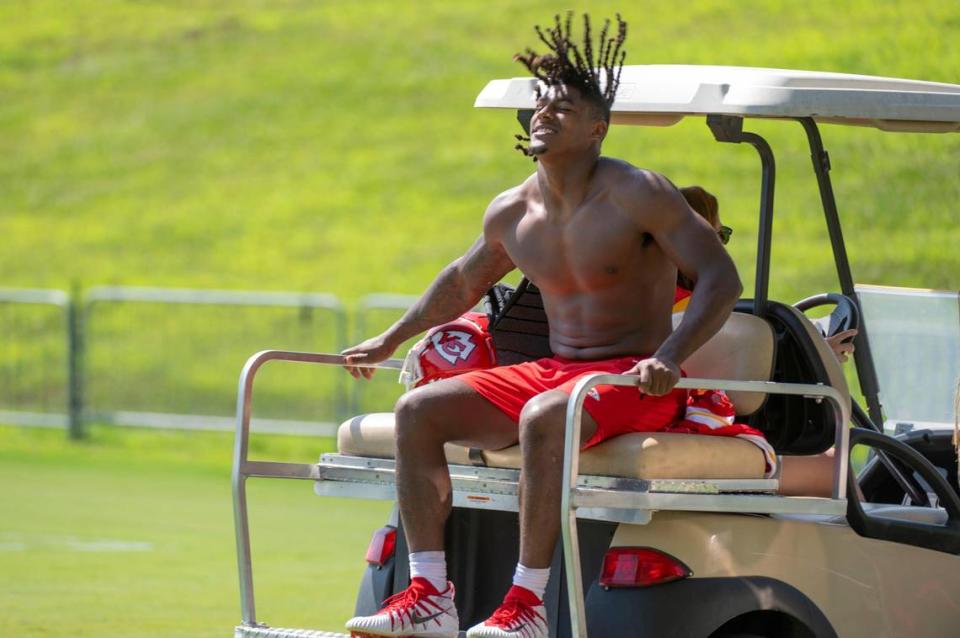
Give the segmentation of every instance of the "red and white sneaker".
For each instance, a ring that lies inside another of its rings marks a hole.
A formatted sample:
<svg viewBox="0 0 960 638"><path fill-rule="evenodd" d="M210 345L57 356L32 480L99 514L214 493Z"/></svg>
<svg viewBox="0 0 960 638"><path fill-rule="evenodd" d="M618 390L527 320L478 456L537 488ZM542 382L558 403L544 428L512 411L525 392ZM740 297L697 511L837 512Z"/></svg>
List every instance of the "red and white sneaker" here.
<svg viewBox="0 0 960 638"><path fill-rule="evenodd" d="M346 623L346 628L350 631L353 638L379 637L456 638L459 632L459 618L454 602L454 586L448 582L445 590L440 592L425 578L417 577L412 579L410 586L406 589L386 600L382 609L374 615L353 618Z"/></svg>
<svg viewBox="0 0 960 638"><path fill-rule="evenodd" d="M522 587L512 586L500 606L489 619L469 629L466 638L548 638L548 628L544 604L534 593Z"/></svg>

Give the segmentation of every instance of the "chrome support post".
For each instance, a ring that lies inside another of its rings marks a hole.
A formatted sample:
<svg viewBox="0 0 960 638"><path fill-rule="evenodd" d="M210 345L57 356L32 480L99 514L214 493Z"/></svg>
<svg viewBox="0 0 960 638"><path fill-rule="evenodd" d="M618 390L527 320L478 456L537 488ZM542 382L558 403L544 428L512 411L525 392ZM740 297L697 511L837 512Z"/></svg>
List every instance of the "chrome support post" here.
<svg viewBox="0 0 960 638"><path fill-rule="evenodd" d="M755 133L743 131L743 116L707 114L706 122L717 141L727 143L746 143L754 147L760 157L761 165L760 225L758 231L758 240L754 300L754 314L762 317L768 296L773 216L774 210L774 193L776 178L776 164L772 149L765 139Z"/></svg>
<svg viewBox="0 0 960 638"><path fill-rule="evenodd" d="M571 635L575 638L587 638L585 609L576 518L576 504L571 501L572 489L577 485L583 405L589 389L600 383L602 379L618 379L618 375L595 374L586 376L576 384L567 403L563 468L563 483L561 491L561 525L563 552L567 585L571 626Z"/></svg>
<svg viewBox="0 0 960 638"><path fill-rule="evenodd" d="M231 475L234 501L234 514L242 619L243 624L247 626L257 626L253 585L252 566L246 494L246 469L248 449L249 429L251 414L253 380L257 370L267 358L269 352L260 352L249 358L240 375L237 404L237 426L234 449L234 461Z"/></svg>

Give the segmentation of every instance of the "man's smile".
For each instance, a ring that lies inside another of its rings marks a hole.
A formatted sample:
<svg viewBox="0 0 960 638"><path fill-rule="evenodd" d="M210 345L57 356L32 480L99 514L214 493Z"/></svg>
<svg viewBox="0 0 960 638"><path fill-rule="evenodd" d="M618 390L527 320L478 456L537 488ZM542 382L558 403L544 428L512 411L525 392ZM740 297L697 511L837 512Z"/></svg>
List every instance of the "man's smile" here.
<svg viewBox="0 0 960 638"><path fill-rule="evenodd" d="M538 135L542 135L555 134L559 131L556 128L545 125L539 125L533 129L533 134Z"/></svg>

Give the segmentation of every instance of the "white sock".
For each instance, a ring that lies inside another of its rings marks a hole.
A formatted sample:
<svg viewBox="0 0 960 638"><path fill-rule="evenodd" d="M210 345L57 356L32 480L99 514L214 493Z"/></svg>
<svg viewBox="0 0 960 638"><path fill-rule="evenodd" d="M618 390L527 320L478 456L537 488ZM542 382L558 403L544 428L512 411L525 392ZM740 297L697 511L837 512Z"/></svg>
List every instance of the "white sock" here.
<svg viewBox="0 0 960 638"><path fill-rule="evenodd" d="M522 587L532 592L541 600L543 599L550 572L550 568L536 569L527 567L518 563L513 579L513 585Z"/></svg>
<svg viewBox="0 0 960 638"><path fill-rule="evenodd" d="M410 578L421 577L426 579L436 588L438 592L443 592L447 586L447 579L445 555L443 551L424 551L409 554Z"/></svg>

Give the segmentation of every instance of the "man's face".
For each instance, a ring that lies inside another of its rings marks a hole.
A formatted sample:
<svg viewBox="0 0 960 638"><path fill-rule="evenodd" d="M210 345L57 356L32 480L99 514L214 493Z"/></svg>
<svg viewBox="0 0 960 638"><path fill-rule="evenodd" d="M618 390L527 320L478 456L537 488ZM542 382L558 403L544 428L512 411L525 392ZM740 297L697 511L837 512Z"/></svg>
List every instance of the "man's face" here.
<svg viewBox="0 0 960 638"><path fill-rule="evenodd" d="M547 152L554 154L565 152L583 152L602 140L606 132L607 125L597 114L596 108L588 101L584 99L577 88L566 85L556 85L548 87L542 91L530 123L530 139L529 152L537 156Z"/></svg>

